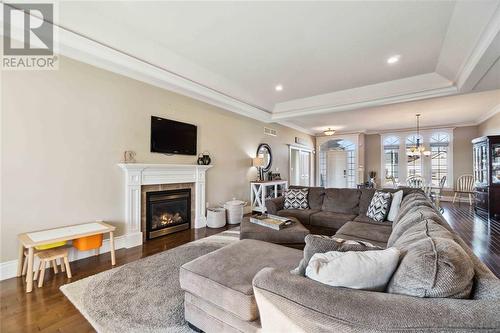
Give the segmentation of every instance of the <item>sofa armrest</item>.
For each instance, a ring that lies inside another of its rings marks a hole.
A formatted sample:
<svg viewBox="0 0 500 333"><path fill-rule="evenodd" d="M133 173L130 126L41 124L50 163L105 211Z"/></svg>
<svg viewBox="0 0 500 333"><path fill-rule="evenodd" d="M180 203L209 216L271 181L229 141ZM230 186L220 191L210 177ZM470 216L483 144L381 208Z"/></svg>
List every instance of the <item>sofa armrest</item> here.
<svg viewBox="0 0 500 333"><path fill-rule="evenodd" d="M264 267L254 278L253 287L258 306L263 330L271 332L329 332L333 331L344 332L376 332L392 330L399 331L420 331L427 330L460 332L481 331L495 331L500 329L500 321L498 317L498 300L470 300L435 298L421 298L385 293L333 287L325 285L304 277L291 274L287 271Z"/></svg>
<svg viewBox="0 0 500 333"><path fill-rule="evenodd" d="M283 209L284 207L284 196L281 196L276 198L270 199L265 201L266 209L267 209L267 213L272 214L276 214L277 212L278 211Z"/></svg>

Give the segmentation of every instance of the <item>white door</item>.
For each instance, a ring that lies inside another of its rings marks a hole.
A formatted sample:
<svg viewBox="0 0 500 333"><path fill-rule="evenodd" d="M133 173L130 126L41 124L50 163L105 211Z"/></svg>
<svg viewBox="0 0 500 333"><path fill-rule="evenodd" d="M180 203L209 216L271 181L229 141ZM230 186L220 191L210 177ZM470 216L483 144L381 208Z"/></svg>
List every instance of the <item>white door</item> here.
<svg viewBox="0 0 500 333"><path fill-rule="evenodd" d="M311 171L310 173L311 157L311 153L309 152L304 151L300 151L300 181L300 185L303 186L310 186L310 178Z"/></svg>
<svg viewBox="0 0 500 333"><path fill-rule="evenodd" d="M347 188L347 152L340 150L327 151L327 187L338 188Z"/></svg>
<svg viewBox="0 0 500 333"><path fill-rule="evenodd" d="M296 149L291 149L290 152L290 185L300 185L301 181L301 177L300 156L300 151Z"/></svg>

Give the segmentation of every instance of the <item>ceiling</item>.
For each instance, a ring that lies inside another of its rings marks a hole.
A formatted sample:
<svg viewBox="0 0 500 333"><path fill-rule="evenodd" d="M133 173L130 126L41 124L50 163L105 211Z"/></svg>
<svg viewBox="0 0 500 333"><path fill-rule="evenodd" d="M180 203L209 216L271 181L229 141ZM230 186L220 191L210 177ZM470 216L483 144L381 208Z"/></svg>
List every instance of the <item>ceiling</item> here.
<svg viewBox="0 0 500 333"><path fill-rule="evenodd" d="M413 120L406 116L395 120L389 114L400 108L409 114L420 108L413 103L396 106L390 104L500 88L498 59L500 55L500 0L480 0L476 1L401 1L266 2L88 1L59 1L55 23L59 33L60 52L65 55L208 102L234 112L268 122L279 122L314 134L321 130L321 125L337 127L343 131L363 131L412 126ZM479 110L491 106L491 99L500 104L497 93L467 97L459 96L454 106L459 115L451 118L428 111L427 121L437 125L462 124L473 122L491 109ZM440 104L453 99L437 99L421 105L447 107ZM392 55L401 55L399 63L390 65L385 61ZM471 102L472 113L459 103ZM283 85L283 91L274 91L277 84Z"/></svg>
<svg viewBox="0 0 500 333"><path fill-rule="evenodd" d="M315 132L321 132L328 127L340 132L352 132L361 131L370 133L388 130L397 130L415 127L415 114L421 114L420 123L422 127L443 127L459 125L476 125L479 119L498 108L496 112L500 111L500 89L489 91L428 99L418 101L401 103L378 107L339 112L331 114L323 114L312 117L302 117L295 119L295 123L302 127L311 129Z"/></svg>

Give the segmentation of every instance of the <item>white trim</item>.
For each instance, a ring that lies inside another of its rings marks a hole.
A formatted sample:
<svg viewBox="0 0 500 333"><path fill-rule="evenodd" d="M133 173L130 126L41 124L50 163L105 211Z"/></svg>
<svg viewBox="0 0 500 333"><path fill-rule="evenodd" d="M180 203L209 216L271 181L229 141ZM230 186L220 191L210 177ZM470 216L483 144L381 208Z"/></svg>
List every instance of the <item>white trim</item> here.
<svg viewBox="0 0 500 333"><path fill-rule="evenodd" d="M500 104L498 104L490 110L484 114L477 120L476 125L478 125L489 119L499 113L500 113Z"/></svg>
<svg viewBox="0 0 500 333"><path fill-rule="evenodd" d="M16 277L17 273L17 268L18 260L16 259L0 263L0 281ZM95 254L94 250L86 251L79 251L71 247L69 254L69 261L71 262L94 256ZM129 243L126 235L114 237L115 243L115 250L133 247L134 245ZM102 254L110 252L109 239L104 239L102 245L99 249L99 254ZM38 267L38 260L35 256L35 263L34 267ZM142 241L142 235L141 237L141 243Z"/></svg>
<svg viewBox="0 0 500 333"><path fill-rule="evenodd" d="M465 92L473 89L477 82L466 82L473 77L473 73L478 67L478 65L485 54L497 36L500 31L500 6L497 7L493 16L483 31L478 41L471 51L467 59L460 69L456 77L455 81L459 91L463 91ZM483 75L476 76L478 81ZM492 61L496 60L497 53Z"/></svg>

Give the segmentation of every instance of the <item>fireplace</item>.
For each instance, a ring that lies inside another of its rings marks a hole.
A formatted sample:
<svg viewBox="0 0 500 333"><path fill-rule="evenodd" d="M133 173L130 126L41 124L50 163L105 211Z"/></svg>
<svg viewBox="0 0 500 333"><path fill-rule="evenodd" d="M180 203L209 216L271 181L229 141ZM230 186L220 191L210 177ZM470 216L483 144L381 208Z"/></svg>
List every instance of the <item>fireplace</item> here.
<svg viewBox="0 0 500 333"><path fill-rule="evenodd" d="M150 239L190 228L191 214L191 189L177 189L175 190L155 191L146 193L146 239Z"/></svg>

